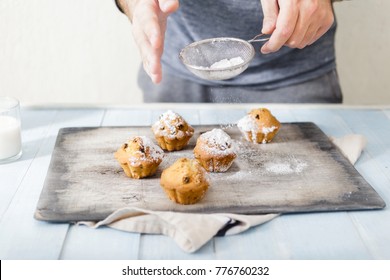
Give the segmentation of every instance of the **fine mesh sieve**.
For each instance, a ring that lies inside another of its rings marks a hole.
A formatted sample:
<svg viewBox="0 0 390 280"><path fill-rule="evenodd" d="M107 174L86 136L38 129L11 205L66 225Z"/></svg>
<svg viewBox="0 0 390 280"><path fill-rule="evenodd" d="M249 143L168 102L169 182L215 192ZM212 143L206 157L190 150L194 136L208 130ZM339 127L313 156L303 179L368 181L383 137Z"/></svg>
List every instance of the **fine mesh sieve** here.
<svg viewBox="0 0 390 280"><path fill-rule="evenodd" d="M200 78L208 80L224 80L232 78L242 73L248 66L255 54L254 48L250 43L255 42L265 41L270 38L264 38L258 39L264 34L259 34L252 39L247 41L242 39L225 37L207 39L191 43L181 50L179 57L188 70ZM224 60L229 60L240 57L243 61L233 65L227 65L226 67L210 68L215 63Z"/></svg>

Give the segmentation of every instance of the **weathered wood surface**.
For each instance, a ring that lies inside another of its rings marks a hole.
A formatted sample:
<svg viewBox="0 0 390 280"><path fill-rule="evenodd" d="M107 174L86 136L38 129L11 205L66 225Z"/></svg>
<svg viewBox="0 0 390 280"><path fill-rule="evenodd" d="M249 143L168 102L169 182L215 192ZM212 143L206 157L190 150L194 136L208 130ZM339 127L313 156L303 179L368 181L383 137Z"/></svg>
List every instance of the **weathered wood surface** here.
<svg viewBox="0 0 390 280"><path fill-rule="evenodd" d="M377 211L347 211L285 214L270 222L237 235L213 238L198 251L192 254L184 253L168 236L132 233L103 228L95 230L80 226L58 223L49 223L36 221L33 216L49 165L58 129L62 127L81 126L150 126L164 110L173 109L179 112L194 125L217 124L227 124L236 121L249 110L254 107L265 106L256 104L240 105L183 105L161 104L157 106L146 106L134 108L97 110L83 109L22 109L24 155L21 160L7 165L0 165L0 259L180 259L337 259L390 259L390 207ZM281 122L314 122L329 136L339 137L351 133L360 133L367 137L368 143L355 167L359 172L375 189L386 202L390 202L390 109L368 109L350 108L343 106L284 106L266 105Z"/></svg>
<svg viewBox="0 0 390 280"><path fill-rule="evenodd" d="M377 209L384 207L384 202L356 170L341 154L318 127L312 123L284 123L277 137L270 144L253 144L243 140L241 134L236 127L227 127L226 130L231 136L237 149L238 155L231 168L225 173L209 173L211 187L202 201L193 205L178 205L168 199L159 185L161 171L169 166L179 157L193 157L193 150L196 139L202 133L216 126L195 126L195 134L187 148L177 152L167 153L155 176L147 179L137 180L127 178L112 155L123 141L131 135L146 135L153 138L150 127L123 127L65 128L60 131L35 217L40 220L59 221L101 220L119 208L131 206L154 210L204 213L226 212L250 214Z"/></svg>

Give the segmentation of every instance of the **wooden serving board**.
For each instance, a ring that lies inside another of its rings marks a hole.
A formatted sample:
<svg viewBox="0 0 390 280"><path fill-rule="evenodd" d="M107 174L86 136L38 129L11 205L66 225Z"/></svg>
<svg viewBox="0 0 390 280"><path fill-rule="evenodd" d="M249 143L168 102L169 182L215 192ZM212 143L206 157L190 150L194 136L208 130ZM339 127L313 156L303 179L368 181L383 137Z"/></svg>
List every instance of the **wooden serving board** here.
<svg viewBox="0 0 390 280"><path fill-rule="evenodd" d="M251 214L378 209L385 207L384 201L328 139L326 135L314 123L284 123L278 134L270 144L253 144L244 140L236 127L224 129L233 139L238 151L238 156L229 170L225 173L209 173L211 185L203 200L193 205L182 205L176 204L168 199L159 184L161 172L180 157L193 157L193 150L197 137L202 133L218 126L195 126L195 133L186 149L182 151L167 153L155 176L139 180L127 178L113 155L116 150L129 136L144 135L153 138L150 127L115 127L63 128L59 132L47 175L35 214L36 219L48 221L64 221L101 220L116 210L123 207L139 207L151 210L160 210L184 212L209 213L222 212Z"/></svg>

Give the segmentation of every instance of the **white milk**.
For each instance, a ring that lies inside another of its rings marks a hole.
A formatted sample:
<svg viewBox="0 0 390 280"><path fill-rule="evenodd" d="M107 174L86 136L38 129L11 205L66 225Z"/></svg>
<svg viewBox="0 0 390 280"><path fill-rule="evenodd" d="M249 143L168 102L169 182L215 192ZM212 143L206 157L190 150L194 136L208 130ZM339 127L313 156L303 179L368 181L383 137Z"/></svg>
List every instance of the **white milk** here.
<svg viewBox="0 0 390 280"><path fill-rule="evenodd" d="M12 117L8 116L0 116L0 160L3 159L9 158L18 154L21 150L21 126L20 121Z"/></svg>

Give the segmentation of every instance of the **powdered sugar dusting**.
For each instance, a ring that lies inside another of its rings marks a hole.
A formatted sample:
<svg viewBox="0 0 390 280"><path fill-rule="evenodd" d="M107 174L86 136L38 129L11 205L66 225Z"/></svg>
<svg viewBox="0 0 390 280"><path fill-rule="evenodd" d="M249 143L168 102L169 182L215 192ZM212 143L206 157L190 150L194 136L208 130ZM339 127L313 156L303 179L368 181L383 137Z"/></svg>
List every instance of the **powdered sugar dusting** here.
<svg viewBox="0 0 390 280"><path fill-rule="evenodd" d="M272 126L270 127L263 127L261 131L262 131L263 134L267 135L267 134L272 132L276 129L278 128L276 126Z"/></svg>
<svg viewBox="0 0 390 280"><path fill-rule="evenodd" d="M203 140L206 145L202 146L204 150L210 153L219 154L229 154L234 153L234 148L232 144L232 140L230 136L225 132L221 129L214 128L213 130L207 132L200 135L201 140Z"/></svg>
<svg viewBox="0 0 390 280"><path fill-rule="evenodd" d="M157 162L162 160L164 156L164 153L162 149L157 145L149 138L145 136L137 136L129 139L128 143L132 141L136 138L140 138L143 142L139 144L143 147L142 148L141 150L130 151L131 153L129 157L128 158L130 165L138 165L140 161L142 161Z"/></svg>
<svg viewBox="0 0 390 280"><path fill-rule="evenodd" d="M271 173L283 175L301 173L307 166L308 165L304 162L285 162L281 163L268 163L265 167L266 171Z"/></svg>
<svg viewBox="0 0 390 280"><path fill-rule="evenodd" d="M264 134L264 139L262 143L266 143L267 135L277 129L277 127L275 126L268 127L260 126L252 116L248 114L242 118L238 121L237 126L242 132L251 132L252 134L252 142L256 144L256 139L255 135L259 133L260 132ZM244 136L247 141L251 141L246 133L244 133Z"/></svg>
<svg viewBox="0 0 390 280"><path fill-rule="evenodd" d="M183 138L183 137L192 135L193 131L185 131L181 130L184 126L186 124L184 120L180 115L176 113L171 110L168 110L160 116L158 121L152 125L152 129L155 135L169 138L170 139L179 138Z"/></svg>
<svg viewBox="0 0 390 280"><path fill-rule="evenodd" d="M238 121L237 126L240 130L248 132L253 131L257 131L258 127L257 123L256 123L255 119L253 119L250 115L246 115Z"/></svg>

